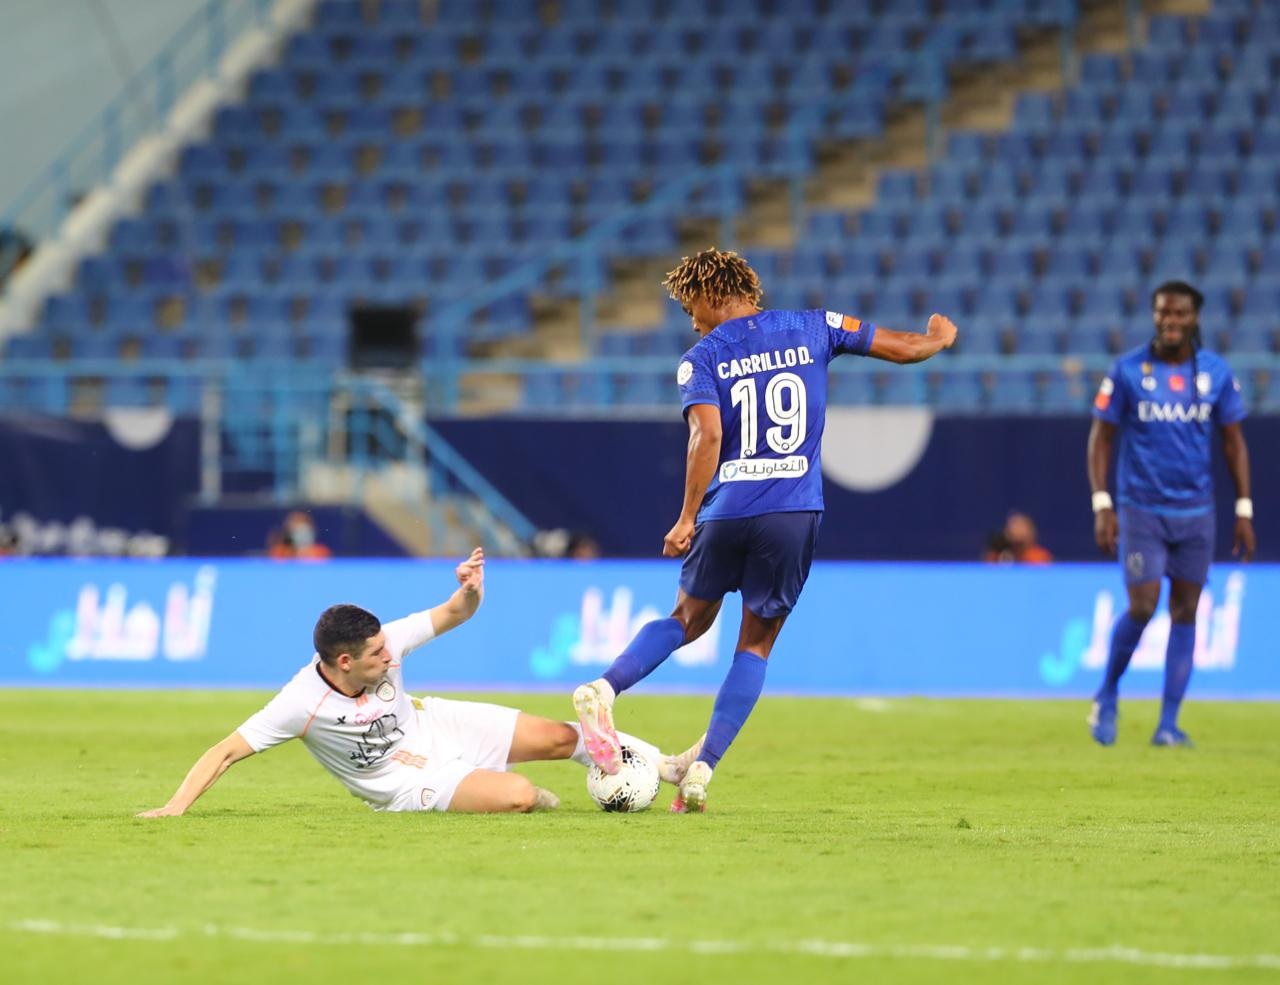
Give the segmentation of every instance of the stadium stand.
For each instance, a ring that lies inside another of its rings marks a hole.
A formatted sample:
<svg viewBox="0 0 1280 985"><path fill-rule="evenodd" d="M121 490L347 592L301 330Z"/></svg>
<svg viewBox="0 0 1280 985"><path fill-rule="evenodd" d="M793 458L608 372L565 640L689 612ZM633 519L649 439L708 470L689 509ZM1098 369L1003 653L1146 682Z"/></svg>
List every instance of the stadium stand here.
<svg viewBox="0 0 1280 985"><path fill-rule="evenodd" d="M413 0L321 0L311 28L289 39L278 64L255 73L242 102L219 109L208 141L185 148L174 175L150 188L141 213L114 226L106 252L83 260L71 290L49 299L34 331L8 340L9 358L85 359L168 360L294 361L332 370L346 360L347 308L356 303L411 304L419 310L422 359L458 355L459 341L435 331L434 312L606 219L642 204L656 185L718 161L733 160L740 206L750 180L812 172L820 141L875 139L889 117L939 71L1017 59L1019 31L1074 22L1072 0L916 0L881 4L709 2L693 13L671 0L625 3L440 0L433 8ZM905 328L942 309L962 323L961 354L1060 357L1122 349L1143 320L1149 286L1168 276L1190 277L1207 289L1206 342L1234 353L1275 351L1280 341L1276 237L1280 20L1270 5L1230 0L1204 18L1152 17L1144 49L1086 57L1067 92L1024 92L1008 132L953 132L932 168L881 173L874 205L858 213L812 211L796 244L786 249L748 249L775 306L843 305L867 318ZM663 403L667 395L651 374L612 373L618 357L675 355L689 342L686 319L672 306L664 323L600 332L596 356L612 359L594 383L590 367L529 375L522 395L527 407ZM837 382L838 400L934 403L951 412L1077 411L1090 387L1021 362L1011 372L975 372L890 392L867 379ZM658 215L609 240L590 276L575 270L494 303L468 322L468 343L490 343L530 333L534 295L574 298L629 259L672 256L681 246L679 222ZM190 388L141 386L144 376L107 397L182 400ZM689 201L683 218L710 217L719 203ZM732 39L720 55L701 48L711 32ZM1249 388L1262 400L1271 392L1262 373ZM814 110L831 93L841 94L834 112Z"/></svg>

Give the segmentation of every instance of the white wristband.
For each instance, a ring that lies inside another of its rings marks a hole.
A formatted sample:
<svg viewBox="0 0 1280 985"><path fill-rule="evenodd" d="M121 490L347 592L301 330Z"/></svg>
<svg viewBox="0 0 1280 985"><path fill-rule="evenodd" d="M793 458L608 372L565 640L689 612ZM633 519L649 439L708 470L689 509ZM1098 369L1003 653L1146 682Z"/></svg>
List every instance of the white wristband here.
<svg viewBox="0 0 1280 985"><path fill-rule="evenodd" d="M1243 497L1236 500L1235 509L1235 515L1239 518L1243 518L1252 520L1254 515L1252 498Z"/></svg>
<svg viewBox="0 0 1280 985"><path fill-rule="evenodd" d="M1096 514L1104 510L1114 509L1112 499L1108 492L1104 490L1092 493L1092 511Z"/></svg>

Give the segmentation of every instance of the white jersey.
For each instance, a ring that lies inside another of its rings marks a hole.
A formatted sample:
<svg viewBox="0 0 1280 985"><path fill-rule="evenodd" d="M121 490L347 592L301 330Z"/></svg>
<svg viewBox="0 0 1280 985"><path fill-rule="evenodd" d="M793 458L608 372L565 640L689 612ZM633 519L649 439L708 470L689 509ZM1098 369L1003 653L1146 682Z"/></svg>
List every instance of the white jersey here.
<svg viewBox="0 0 1280 985"><path fill-rule="evenodd" d="M385 678L355 697L345 696L320 675L318 654L292 678L265 707L253 715L237 731L256 753L295 738L301 738L310 753L354 795L376 808L386 808L436 757L431 737L421 723L422 702L405 692L401 663L406 654L435 637L429 611L423 611L384 625L386 647L392 660Z"/></svg>

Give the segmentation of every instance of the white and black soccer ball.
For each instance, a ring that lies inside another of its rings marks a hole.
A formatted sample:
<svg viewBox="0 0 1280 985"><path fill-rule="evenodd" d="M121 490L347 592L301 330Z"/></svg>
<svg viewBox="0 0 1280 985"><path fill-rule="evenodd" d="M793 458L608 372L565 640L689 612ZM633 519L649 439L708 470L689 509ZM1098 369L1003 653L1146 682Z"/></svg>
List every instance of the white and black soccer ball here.
<svg viewBox="0 0 1280 985"><path fill-rule="evenodd" d="M601 809L607 812L636 812L645 810L651 806L659 791L660 781L657 765L641 752L631 747L623 746L621 752L622 765L618 773L610 776L594 764L587 772L587 789L590 796Z"/></svg>

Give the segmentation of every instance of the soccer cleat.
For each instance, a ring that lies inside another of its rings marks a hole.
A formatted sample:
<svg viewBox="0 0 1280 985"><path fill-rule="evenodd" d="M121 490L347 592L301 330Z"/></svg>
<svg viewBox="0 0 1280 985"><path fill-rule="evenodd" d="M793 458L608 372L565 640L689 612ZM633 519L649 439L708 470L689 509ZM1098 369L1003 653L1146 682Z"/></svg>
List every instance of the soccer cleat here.
<svg viewBox="0 0 1280 985"><path fill-rule="evenodd" d="M1118 714L1116 700L1113 698L1094 701L1088 720L1090 733L1095 741L1102 746L1110 746L1115 743L1117 735L1117 720Z"/></svg>
<svg viewBox="0 0 1280 985"><path fill-rule="evenodd" d="M535 795L534 810L556 810L560 805L560 799L556 794L549 790L535 786Z"/></svg>
<svg viewBox="0 0 1280 985"><path fill-rule="evenodd" d="M1194 748L1194 744L1187 734L1175 726L1167 727L1158 727L1151 740L1151 745L1159 747L1173 747Z"/></svg>
<svg viewBox="0 0 1280 985"><path fill-rule="evenodd" d="M706 812L707 787L712 777L712 768L706 763L698 759L689 767L679 787L679 794L671 809L674 813L683 813Z"/></svg>
<svg viewBox="0 0 1280 985"><path fill-rule="evenodd" d="M663 756L658 763L659 774L662 781L678 786L683 780L690 766L697 758L701 751L705 737L705 733L693 746L678 755Z"/></svg>
<svg viewBox="0 0 1280 985"><path fill-rule="evenodd" d="M681 797L677 796L670 806L670 813L683 814L692 812ZM705 812L705 802L697 811L700 812Z"/></svg>
<svg viewBox="0 0 1280 985"><path fill-rule="evenodd" d="M616 775L621 767L621 745L613 722L612 707L613 697L607 684L601 687L602 682L594 682L577 687L573 694L573 703L582 731L585 748L592 761L606 774Z"/></svg>

